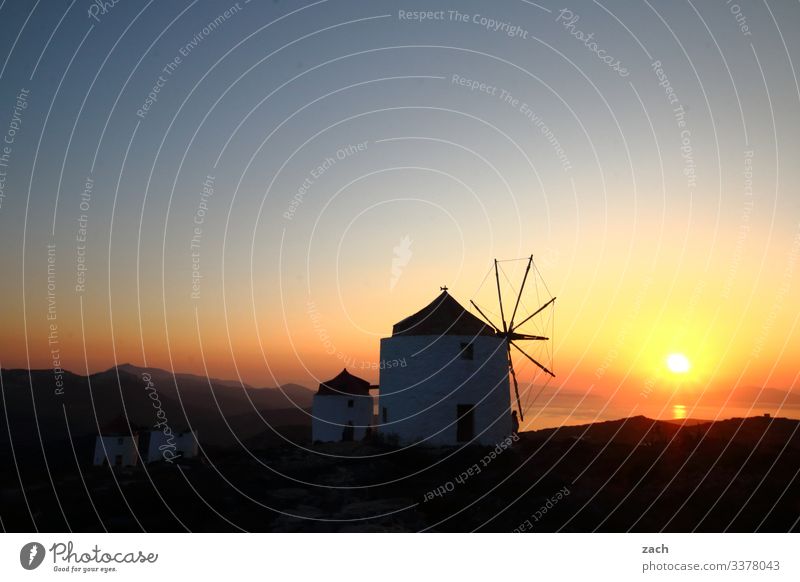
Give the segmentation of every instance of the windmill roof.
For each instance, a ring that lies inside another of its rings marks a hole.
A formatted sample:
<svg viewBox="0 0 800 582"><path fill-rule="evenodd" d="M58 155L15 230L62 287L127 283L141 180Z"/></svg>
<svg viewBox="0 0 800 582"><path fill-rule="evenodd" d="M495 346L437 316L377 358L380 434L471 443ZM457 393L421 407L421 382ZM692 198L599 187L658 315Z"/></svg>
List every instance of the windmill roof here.
<svg viewBox="0 0 800 582"><path fill-rule="evenodd" d="M392 336L405 335L493 335L494 331L480 319L465 309L461 304L445 291L444 291L429 304L417 312L395 324L393 328Z"/></svg>
<svg viewBox="0 0 800 582"><path fill-rule="evenodd" d="M317 394L322 395L339 395L343 394L352 395L369 395L370 384L368 381L350 374L345 367L340 374L330 380L321 383Z"/></svg>

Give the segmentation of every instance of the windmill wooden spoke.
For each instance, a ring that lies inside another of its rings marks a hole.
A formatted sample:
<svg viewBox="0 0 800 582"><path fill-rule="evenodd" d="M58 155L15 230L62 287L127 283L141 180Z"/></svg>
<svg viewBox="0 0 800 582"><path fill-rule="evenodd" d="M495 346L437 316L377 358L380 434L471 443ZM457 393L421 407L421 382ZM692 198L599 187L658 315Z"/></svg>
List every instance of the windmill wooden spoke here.
<svg viewBox="0 0 800 582"><path fill-rule="evenodd" d="M504 333L508 331L504 315L502 300L502 296L500 287L498 267L498 261L495 259L494 263L499 304L503 326L503 331Z"/></svg>
<svg viewBox="0 0 800 582"><path fill-rule="evenodd" d="M508 336L510 340L548 340L551 338L543 336L526 334L521 334L513 332L509 332Z"/></svg>
<svg viewBox="0 0 800 582"><path fill-rule="evenodd" d="M513 330L514 324L514 319L521 299L525 284L526 280L528 276L533 259L533 255L531 255L523 277L522 283L519 291L513 312L511 318L509 322L509 329Z"/></svg>
<svg viewBox="0 0 800 582"><path fill-rule="evenodd" d="M475 303L474 301L470 300L470 302L484 319L492 328L494 328L497 333L500 333L500 329L494 324L492 322Z"/></svg>
<svg viewBox="0 0 800 582"><path fill-rule="evenodd" d="M540 308L533 313L527 317L521 322L514 327L518 328L532 318L544 310L556 300L556 297L553 298L540 307Z"/></svg>
<svg viewBox="0 0 800 582"><path fill-rule="evenodd" d="M519 390L518 383L513 365L513 362L511 356L510 344L511 343L507 344L508 364L509 369L514 385L516 399L517 405L517 409L519 412L520 420L524 420L524 416L523 411L520 400Z"/></svg>
<svg viewBox="0 0 800 582"><path fill-rule="evenodd" d="M555 374L543 365L529 355L523 350L518 346L512 342L508 342L512 345L521 353L546 373L555 378Z"/></svg>

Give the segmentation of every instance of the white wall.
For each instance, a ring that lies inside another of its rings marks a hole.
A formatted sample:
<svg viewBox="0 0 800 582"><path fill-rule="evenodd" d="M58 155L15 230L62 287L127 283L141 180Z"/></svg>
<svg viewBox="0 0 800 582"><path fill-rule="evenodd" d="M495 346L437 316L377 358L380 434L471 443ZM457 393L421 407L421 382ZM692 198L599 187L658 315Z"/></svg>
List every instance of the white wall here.
<svg viewBox="0 0 800 582"><path fill-rule="evenodd" d="M437 445L457 444L457 404L475 404L475 442L487 445L495 444L511 434L510 397L507 360L504 340L491 336L424 336L402 335L381 339L381 362L405 358L408 366L387 368L380 371L380 392L378 412L378 429L382 434L396 434L402 443L422 441ZM473 342L474 360L460 359L461 344ZM388 424L383 424L383 408L388 410Z"/></svg>
<svg viewBox="0 0 800 582"><path fill-rule="evenodd" d="M187 432L175 433L169 436L165 435L163 431L151 431L147 458L149 462L157 462L165 459L165 452L167 458L193 458L198 456L199 452L199 448L196 433L192 432Z"/></svg>
<svg viewBox="0 0 800 582"><path fill-rule="evenodd" d="M94 465L98 466L102 464L107 455L109 465L115 466L117 455L122 455L122 466L135 466L138 462L138 456L136 448L138 444L138 435L132 436L103 436L97 435L94 456Z"/></svg>
<svg viewBox="0 0 800 582"><path fill-rule="evenodd" d="M354 440L360 440L364 438L368 427L372 425L373 417L374 397L370 396L346 395L326 395L314 394L313 401L312 440L326 442L341 441L345 425L350 421L354 424ZM353 407L348 407L348 401L352 401Z"/></svg>

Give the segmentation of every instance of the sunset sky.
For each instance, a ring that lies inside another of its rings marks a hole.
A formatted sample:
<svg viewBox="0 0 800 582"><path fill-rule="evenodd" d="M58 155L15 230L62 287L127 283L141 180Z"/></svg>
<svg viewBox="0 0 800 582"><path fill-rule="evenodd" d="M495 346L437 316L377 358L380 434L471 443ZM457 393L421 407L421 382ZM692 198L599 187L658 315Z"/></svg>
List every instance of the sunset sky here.
<svg viewBox="0 0 800 582"><path fill-rule="evenodd" d="M558 297L552 346L557 377L550 387L609 396L634 404L642 395L690 394L751 386L798 390L800 270L800 120L795 115L800 97L796 72L800 48L798 12L777 1L758 11L743 3L747 31L726 3L575 2L568 6L525 2L221 2L122 2L93 17L89 2L0 5L0 44L9 58L0 65L0 130L6 138L0 201L0 366L52 368L55 347L62 367L77 373L96 372L124 362L235 379L260 387L295 382L312 386L345 367L375 383L380 338L390 335L393 324L432 301L443 284L464 307L472 299L491 308L494 290L485 280L493 260L533 256L548 289ZM669 371L667 356L683 353L691 366L685 374ZM525 262L504 263L510 281L519 282ZM521 359L517 371L523 382L542 380ZM437 11L423 22L408 15L417 10ZM48 297L48 256L55 260ZM538 308L534 296L523 297L526 309Z"/></svg>

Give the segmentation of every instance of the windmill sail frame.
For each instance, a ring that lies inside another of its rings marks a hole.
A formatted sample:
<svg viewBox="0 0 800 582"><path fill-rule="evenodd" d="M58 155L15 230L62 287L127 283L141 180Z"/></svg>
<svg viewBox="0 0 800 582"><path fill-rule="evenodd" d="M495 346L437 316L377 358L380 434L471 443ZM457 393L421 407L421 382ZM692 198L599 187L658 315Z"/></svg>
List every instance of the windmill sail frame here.
<svg viewBox="0 0 800 582"><path fill-rule="evenodd" d="M499 276L498 260L494 259L494 268L502 329L492 321L474 301L470 301L485 322L495 331L495 335L505 339L510 379L513 381L515 394L520 420L524 420L524 413L520 400L519 387L511 354L512 346L545 373L554 378L555 373L534 358L515 342L522 341L548 341L552 338L541 336L516 332L520 327L549 307L553 307L557 297L553 297L519 323L514 323L530 271L533 264L533 255L530 255L516 299L510 320L506 322Z"/></svg>

